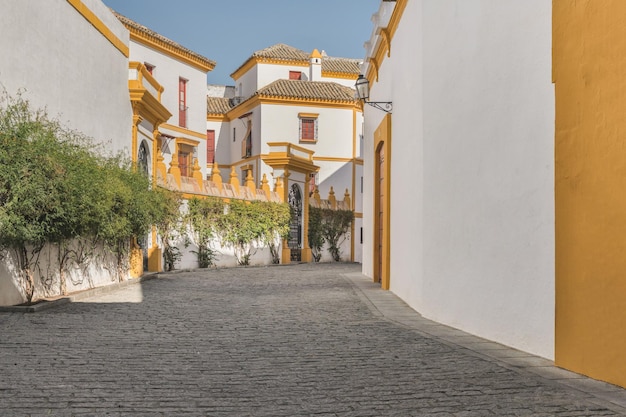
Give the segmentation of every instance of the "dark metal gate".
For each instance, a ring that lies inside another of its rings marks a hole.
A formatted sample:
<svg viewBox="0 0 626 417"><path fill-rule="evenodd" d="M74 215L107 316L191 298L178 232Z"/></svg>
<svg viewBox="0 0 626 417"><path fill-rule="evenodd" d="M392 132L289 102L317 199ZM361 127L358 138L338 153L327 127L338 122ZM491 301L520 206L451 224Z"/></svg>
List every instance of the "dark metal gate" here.
<svg viewBox="0 0 626 417"><path fill-rule="evenodd" d="M290 233L288 243L291 253L291 261L301 261L302 236L303 212L302 193L298 184L293 184L290 188L288 198L288 202L292 210L292 217L290 225Z"/></svg>

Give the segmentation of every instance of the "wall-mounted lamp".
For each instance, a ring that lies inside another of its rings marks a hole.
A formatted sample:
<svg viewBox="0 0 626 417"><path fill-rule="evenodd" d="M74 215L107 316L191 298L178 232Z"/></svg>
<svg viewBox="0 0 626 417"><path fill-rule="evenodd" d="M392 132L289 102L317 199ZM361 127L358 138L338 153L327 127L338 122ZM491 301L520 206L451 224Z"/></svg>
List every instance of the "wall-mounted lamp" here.
<svg viewBox="0 0 626 417"><path fill-rule="evenodd" d="M392 113L393 107L392 102L376 102L368 101L369 97L369 80L361 74L360 74L355 84L356 91L358 99L371 106L388 113Z"/></svg>

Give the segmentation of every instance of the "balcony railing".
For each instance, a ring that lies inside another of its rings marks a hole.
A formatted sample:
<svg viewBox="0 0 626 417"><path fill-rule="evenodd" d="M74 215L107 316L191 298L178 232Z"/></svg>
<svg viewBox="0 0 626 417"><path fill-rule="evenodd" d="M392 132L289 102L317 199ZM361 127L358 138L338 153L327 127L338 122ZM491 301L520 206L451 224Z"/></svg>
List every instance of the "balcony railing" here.
<svg viewBox="0 0 626 417"><path fill-rule="evenodd" d="M143 63L133 61L129 63L129 88L144 89L156 98L161 103L161 94L164 89L148 71Z"/></svg>

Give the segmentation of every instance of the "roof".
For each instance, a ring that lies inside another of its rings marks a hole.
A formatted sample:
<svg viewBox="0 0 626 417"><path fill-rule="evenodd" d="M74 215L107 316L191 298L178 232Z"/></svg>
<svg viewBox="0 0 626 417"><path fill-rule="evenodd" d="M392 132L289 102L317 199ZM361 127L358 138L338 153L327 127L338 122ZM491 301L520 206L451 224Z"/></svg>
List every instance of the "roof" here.
<svg viewBox="0 0 626 417"><path fill-rule="evenodd" d="M223 97L207 97L207 114L224 114L228 112L232 108L231 103L231 99Z"/></svg>
<svg viewBox="0 0 626 417"><path fill-rule="evenodd" d="M258 90L255 94L261 97L290 98L329 101L336 101L355 102L355 90L351 88L333 82L292 80L280 79Z"/></svg>
<svg viewBox="0 0 626 417"><path fill-rule="evenodd" d="M297 48L284 44L276 44L267 48L255 52L241 65L231 74L231 77L252 60L262 61L275 61L308 65L312 53L308 53ZM361 60L348 58L332 57L326 55L322 52L322 72L348 74L356 76L360 75L360 68Z"/></svg>
<svg viewBox="0 0 626 417"><path fill-rule="evenodd" d="M256 96L263 98L295 99L302 100L337 102L351 103L355 102L355 90L334 82L320 81L310 81L279 79L264 87L257 91L252 97ZM235 101L231 98L217 97L207 97L207 115L223 115L238 105L247 100Z"/></svg>
<svg viewBox="0 0 626 417"><path fill-rule="evenodd" d="M111 10L118 19L131 33L131 39L134 37L149 41L158 46L163 47L171 52L176 52L175 55L179 58L181 58L189 63L199 67L206 71L212 70L215 66L216 62L185 47L130 19L112 10Z"/></svg>

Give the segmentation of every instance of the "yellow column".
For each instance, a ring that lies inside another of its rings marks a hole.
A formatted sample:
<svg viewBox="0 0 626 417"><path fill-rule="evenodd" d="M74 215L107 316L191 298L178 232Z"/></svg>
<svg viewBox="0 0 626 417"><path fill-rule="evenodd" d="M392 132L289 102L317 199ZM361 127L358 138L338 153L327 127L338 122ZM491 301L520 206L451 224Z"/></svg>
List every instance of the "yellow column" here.
<svg viewBox="0 0 626 417"><path fill-rule="evenodd" d="M204 179L197 158L194 158L192 170L192 176L198 183L198 187L202 188L203 181Z"/></svg>
<svg viewBox="0 0 626 417"><path fill-rule="evenodd" d="M222 187L222 179L219 167L217 162L214 162L213 165L211 175L211 180L220 191L221 191Z"/></svg>
<svg viewBox="0 0 626 417"><path fill-rule="evenodd" d="M168 169L168 173L172 174L178 185L179 190L180 189L182 180L181 179L181 172L179 167L178 158L178 145L176 145L175 148L175 152L173 152L169 170Z"/></svg>
<svg viewBox="0 0 626 417"><path fill-rule="evenodd" d="M246 176L245 181L245 185L255 196L256 194L256 185L253 178L251 169L249 169Z"/></svg>
<svg viewBox="0 0 626 417"><path fill-rule="evenodd" d="M264 192L268 201L269 201L271 197L271 193L268 180L267 179L266 174L263 174L262 180L261 183L261 188Z"/></svg>
<svg viewBox="0 0 626 417"><path fill-rule="evenodd" d="M240 184L236 170L235 166L232 166L231 168L229 182L233 189L236 195L238 196L240 191Z"/></svg>
<svg viewBox="0 0 626 417"><path fill-rule="evenodd" d="M330 189L328 199L330 203L332 209L334 210L337 208L336 203L336 198L333 186L331 186Z"/></svg>

